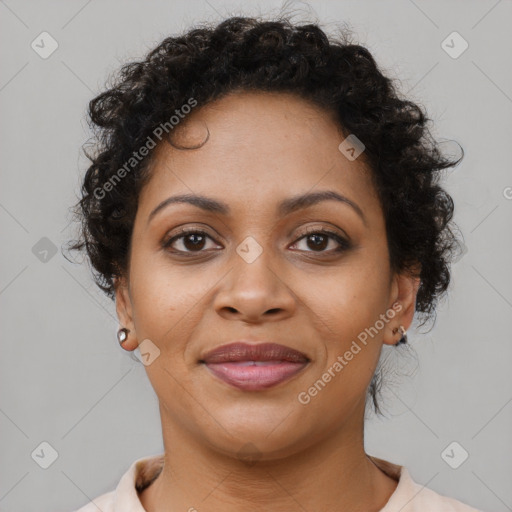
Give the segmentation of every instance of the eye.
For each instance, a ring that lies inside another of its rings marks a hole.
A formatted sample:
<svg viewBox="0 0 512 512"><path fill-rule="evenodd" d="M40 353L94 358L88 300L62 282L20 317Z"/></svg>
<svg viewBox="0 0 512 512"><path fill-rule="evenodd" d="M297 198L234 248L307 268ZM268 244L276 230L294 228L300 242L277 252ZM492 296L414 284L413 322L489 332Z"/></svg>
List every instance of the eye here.
<svg viewBox="0 0 512 512"><path fill-rule="evenodd" d="M167 249L172 248L174 252L190 253L197 252L202 252L205 247L207 239L214 241L206 232L196 229L188 229L184 228L178 233L162 243L162 248ZM178 249L172 246L178 241L185 249L178 248Z"/></svg>
<svg viewBox="0 0 512 512"><path fill-rule="evenodd" d="M336 232L325 229L314 228L309 230L295 242L295 245L302 240L305 240L306 246L313 248L310 251L306 250L306 252L335 253L341 252L350 248L351 246L348 241ZM330 240L337 243L339 247L325 251L329 244Z"/></svg>
<svg viewBox="0 0 512 512"><path fill-rule="evenodd" d="M314 228L310 228L298 239L292 247L296 246L300 241L305 240L306 245L313 249L308 251L307 249L299 249L307 252L330 253L336 253L344 251L350 248L351 244L337 232L324 229ZM164 249L172 249L171 252L180 253L197 253L204 252L203 249L208 249L206 240L215 241L204 231L192 228L184 228L176 234L162 243ZM330 240L336 242L335 247L329 250L325 250L329 245ZM175 247L181 245L181 247Z"/></svg>

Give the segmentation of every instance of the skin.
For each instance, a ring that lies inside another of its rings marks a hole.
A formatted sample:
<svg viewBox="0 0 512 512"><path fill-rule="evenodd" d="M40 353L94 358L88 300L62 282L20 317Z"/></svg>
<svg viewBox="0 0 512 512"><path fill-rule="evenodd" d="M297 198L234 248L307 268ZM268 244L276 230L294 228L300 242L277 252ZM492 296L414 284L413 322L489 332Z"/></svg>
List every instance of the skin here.
<svg viewBox="0 0 512 512"><path fill-rule="evenodd" d="M161 352L145 369L159 400L165 455L165 465L157 480L139 495L145 510L201 510L229 512L237 510L379 511L398 485L370 460L364 450L363 423L367 388L374 373L383 344L396 344L401 334L392 332L401 324L406 330L412 322L419 279L391 272L383 213L362 156L351 162L337 148L346 136L329 113L298 97L285 93L237 92L193 111L174 136L193 145L204 136L207 125L210 137L198 150L179 150L166 143L156 147L149 181L141 193L133 231L129 267L125 275L116 280L116 307L121 326L131 330L123 347L129 351L148 338ZM277 342L306 353L310 365L290 379L264 391L241 391L216 378L199 361L206 351L236 340ZM306 406L297 400L348 349L360 333L398 302L401 309ZM333 190L358 204L365 220L347 203L326 200L282 217L276 214L277 203L294 195ZM171 195L201 194L228 204L231 214L209 213L189 204L171 204L147 221L154 208ZM351 248L337 253L338 243L334 238L307 239L305 228L332 229L352 243ZM162 243L178 231L178 226L205 230L208 236L199 246L189 235L174 241L172 247L162 248ZM235 251L248 236L256 240L263 252L250 264ZM249 442L258 458L249 464L238 453ZM189 257L177 255L177 251L188 251Z"/></svg>

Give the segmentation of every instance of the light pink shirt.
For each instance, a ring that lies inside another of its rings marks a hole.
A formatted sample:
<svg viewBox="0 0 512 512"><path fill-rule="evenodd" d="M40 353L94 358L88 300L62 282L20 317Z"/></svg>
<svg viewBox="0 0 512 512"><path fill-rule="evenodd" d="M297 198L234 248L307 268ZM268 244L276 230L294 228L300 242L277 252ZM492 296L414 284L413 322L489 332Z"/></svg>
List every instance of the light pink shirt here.
<svg viewBox="0 0 512 512"><path fill-rule="evenodd" d="M399 482L396 489L380 512L483 512L459 501L439 494L414 482L406 468L375 457L371 456L372 461L389 476ZM158 455L143 458L136 460L122 477L114 491L103 494L75 512L119 512L145 512L138 496L138 489L147 486L158 474L163 462L163 455Z"/></svg>

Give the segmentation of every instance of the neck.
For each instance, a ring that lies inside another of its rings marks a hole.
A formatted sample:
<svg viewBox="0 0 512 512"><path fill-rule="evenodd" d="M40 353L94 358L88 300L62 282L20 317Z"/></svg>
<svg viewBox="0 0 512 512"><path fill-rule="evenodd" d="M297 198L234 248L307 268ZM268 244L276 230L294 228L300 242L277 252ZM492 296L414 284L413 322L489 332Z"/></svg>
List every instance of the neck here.
<svg viewBox="0 0 512 512"><path fill-rule="evenodd" d="M385 474L369 459L364 450L362 414L359 429L348 425L326 439L287 457L271 460L244 460L220 453L198 442L190 433L162 416L165 452L163 469L157 479L139 495L145 511L170 510L227 512L269 509L276 512L288 512L292 510L322 510L379 512L396 488L397 482Z"/></svg>

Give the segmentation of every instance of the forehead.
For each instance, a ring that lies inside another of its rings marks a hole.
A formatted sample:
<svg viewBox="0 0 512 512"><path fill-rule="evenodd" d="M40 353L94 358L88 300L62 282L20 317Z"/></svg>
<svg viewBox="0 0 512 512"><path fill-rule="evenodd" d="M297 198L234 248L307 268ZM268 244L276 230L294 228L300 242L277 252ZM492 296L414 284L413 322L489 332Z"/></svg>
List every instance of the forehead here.
<svg viewBox="0 0 512 512"><path fill-rule="evenodd" d="M351 161L340 152L338 146L347 136L330 113L307 101L290 94L258 92L242 92L229 95L194 111L182 120L171 132L172 141L179 147L196 147L206 140L203 145L195 149L179 149L163 141L155 150L150 168L150 180L141 194L139 208L147 210L171 194L195 193L223 199L236 207L265 208L275 200L319 188L335 190L360 202L367 204L366 208L379 208L368 169L361 158Z"/></svg>

